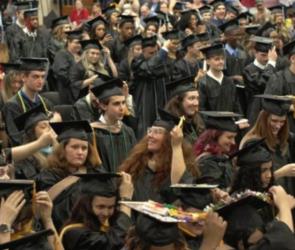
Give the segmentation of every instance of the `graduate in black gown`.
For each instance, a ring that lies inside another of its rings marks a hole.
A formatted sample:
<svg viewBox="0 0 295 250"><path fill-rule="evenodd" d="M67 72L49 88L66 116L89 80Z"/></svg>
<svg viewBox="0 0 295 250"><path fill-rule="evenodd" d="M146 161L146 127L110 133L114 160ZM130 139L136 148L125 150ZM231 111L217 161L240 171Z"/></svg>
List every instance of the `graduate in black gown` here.
<svg viewBox="0 0 295 250"><path fill-rule="evenodd" d="M283 47L284 55L288 56L290 64L290 66L285 68L285 69L280 71L275 74L273 74L265 90L266 95L267 94L278 95L295 95L295 67L293 61L295 58L295 41L293 41ZM290 113L288 115L289 125L292 132L295 132L295 124L292 112L294 109L294 105L292 105L290 109Z"/></svg>
<svg viewBox="0 0 295 250"><path fill-rule="evenodd" d="M133 191L133 187L131 177L125 173L121 173L121 183L119 188L115 183L118 176L118 174L104 173L106 174L80 174L81 181L80 186L80 198L73 208L72 213L70 218L61 232L61 236L65 250L83 250L106 249L121 249L124 244L124 239L128 229L131 225L131 213L130 208L122 204L117 209L117 199L131 199Z"/></svg>
<svg viewBox="0 0 295 250"><path fill-rule="evenodd" d="M218 43L201 49L205 56L207 63L210 67L205 77L201 79L199 88L200 94L200 110L211 111L228 111L235 112L241 114L241 110L240 103L238 99L237 90L235 85L232 79L224 75L223 71L225 63L225 55L224 49L222 44Z"/></svg>
<svg viewBox="0 0 295 250"><path fill-rule="evenodd" d="M1 189L1 193L0 195L3 200L1 207L1 211L2 215L0 221L1 226L0 230L1 240L1 244L12 240L16 240L23 241L22 244L12 244L9 249L16 250L32 250L43 249L45 250L62 249L56 230L51 218L52 206L52 202L47 192L42 191L35 193L34 182L29 180L1 180L0 183ZM35 232L41 231L43 228L53 233L43 235L49 237L41 237L40 239L33 242L26 242L25 237ZM5 247L0 244L0 249L8 249ZM36 210L32 209L34 205Z"/></svg>
<svg viewBox="0 0 295 250"><path fill-rule="evenodd" d="M191 175L196 175L194 157L192 154L191 146L183 140L182 125L179 123L180 119L177 121L170 116L165 113L160 113L161 119L155 121L152 126L148 129L147 134L138 144L136 144L130 154L120 167L120 169L132 175L135 191L133 197L133 201L146 201L150 199L159 202L166 202L170 203L176 200L176 197L174 191L170 189L170 185L178 183L191 183L193 179Z"/></svg>
<svg viewBox="0 0 295 250"><path fill-rule="evenodd" d="M77 193L79 189L78 177L73 177L72 174L80 172L81 173L93 173L102 171L101 162L96 150L89 141L88 134L92 132L92 129L87 121L75 121L71 122L49 123L58 136L57 141L58 139L59 144L55 149L52 155L48 159L48 168L42 170L36 178L37 188L39 190L47 190L54 204L53 211L53 220L58 230L66 222L70 215L72 207L78 198Z"/></svg>
<svg viewBox="0 0 295 250"><path fill-rule="evenodd" d="M82 37L82 31L73 31L67 32L67 40L66 45L64 50L61 50L56 53L54 61L51 68L55 81L55 87L59 93L60 98L63 104L69 104L73 103L73 97L71 92L69 89L70 84L69 75L70 70L77 62L80 58L79 54L81 47L79 42Z"/></svg>
<svg viewBox="0 0 295 250"><path fill-rule="evenodd" d="M15 146L22 144L22 137L23 131L19 132L15 124L14 119L23 113L40 104L42 105L47 112L52 110L52 106L48 100L40 95L39 94L43 88L45 81L45 71L47 64L47 58L23 58L21 61L21 70L24 71L23 80L23 85L22 89L7 102L4 106L2 111L4 120L6 125L6 132L9 137L11 145Z"/></svg>
<svg viewBox="0 0 295 250"><path fill-rule="evenodd" d="M251 41L255 42L254 48L255 50L255 60L244 68L243 77L245 85L245 91L247 103L247 110L246 114L252 126L255 122L258 114L261 109L261 100L253 96L260 94L263 94L271 79L276 71L276 67L277 55L275 51L272 47L272 40L267 38L254 36L256 37L251 37Z"/></svg>
<svg viewBox="0 0 295 250"><path fill-rule="evenodd" d="M102 113L98 121L93 123L92 126L94 129L97 146L102 162L104 168L110 172L116 172L119 166L128 155L130 151L133 147L136 141L133 130L122 122L122 120L126 111L126 98L122 91L122 81L118 79L112 79L101 84L91 89L94 94L99 100Z"/></svg>

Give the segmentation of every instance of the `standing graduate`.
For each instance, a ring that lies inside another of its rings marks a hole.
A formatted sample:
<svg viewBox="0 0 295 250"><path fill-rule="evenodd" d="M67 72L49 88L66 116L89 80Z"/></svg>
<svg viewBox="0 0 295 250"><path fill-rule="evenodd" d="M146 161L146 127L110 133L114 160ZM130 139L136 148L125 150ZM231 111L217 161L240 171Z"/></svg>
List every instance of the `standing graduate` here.
<svg viewBox="0 0 295 250"><path fill-rule="evenodd" d="M21 58L21 69L23 72L22 81L23 79L23 85L22 89L17 92L5 105L3 109L3 116L6 126L6 131L12 145L18 145L22 143L22 136L23 132L19 132L14 121L14 119L23 113L40 104L43 106L46 112L50 111L52 107L48 100L47 100L38 93L42 91L45 81L45 72L48 62L46 58Z"/></svg>
<svg viewBox="0 0 295 250"><path fill-rule="evenodd" d="M243 76L245 87L245 91L247 103L247 109L246 114L252 126L255 122L258 114L261 109L261 100L253 96L264 93L265 89L269 83L274 74L276 70L276 62L278 57L274 47L272 47L272 40L268 38L255 36L250 38L251 42L255 42L254 48L255 50L255 60L244 68Z"/></svg>
<svg viewBox="0 0 295 250"><path fill-rule="evenodd" d="M36 178L36 181L38 190L47 190L54 204L53 211L53 219L58 230L68 220L73 206L78 198L77 191L79 190L78 177L72 176L75 173L96 173L102 171L101 162L96 150L89 141L89 135L92 131L90 124L86 121L75 121L71 122L67 122L49 123L58 136L57 139L59 144L48 158L48 168L42 170Z"/></svg>
<svg viewBox="0 0 295 250"><path fill-rule="evenodd" d="M267 94L280 95L295 95L295 45L295 41L293 41L288 44L284 46L283 50L285 56L288 56L290 64L290 66L285 68L285 69L280 71L276 74L272 76L265 90L266 95ZM295 133L295 124L293 116L291 112L294 110L294 105L290 105L290 112L288 115L290 130Z"/></svg>
<svg viewBox="0 0 295 250"><path fill-rule="evenodd" d="M97 122L92 123L92 127L94 128L97 146L102 160L103 167L110 172L116 172L119 166L128 155L136 141L134 133L132 129L124 124L122 120L126 111L126 98L123 93L122 88L123 81L116 79L112 79L101 84L91 89L94 94L99 100L102 114Z"/></svg>
<svg viewBox="0 0 295 250"><path fill-rule="evenodd" d="M120 204L117 209L117 198L124 200L129 200L132 198L133 188L131 177L127 174L123 172L120 175L112 173L92 174L82 174L76 175L81 178L79 191L80 197L74 207L73 207L71 216L61 232L61 238L66 250L114 249L120 249L124 245L124 241L127 231L131 225L131 209L123 204ZM121 176L121 183L119 187L115 184L116 179Z"/></svg>
<svg viewBox="0 0 295 250"><path fill-rule="evenodd" d="M74 98L69 88L70 84L69 75L70 70L73 66L73 65L77 63L80 58L79 51L80 53L81 47L79 42L82 38L82 31L79 30L67 32L67 40L66 44L65 49L60 51L56 53L54 61L52 67L52 72L54 77L56 81L56 86L55 87L59 93L60 99L65 104L69 104L73 103Z"/></svg>
<svg viewBox="0 0 295 250"><path fill-rule="evenodd" d="M206 76L200 81L199 92L200 90L200 110L209 111L228 111L235 112L241 114L241 110L240 103L238 99L237 90L235 85L232 79L224 75L223 71L225 63L225 54L224 50L223 45L219 43L220 44L214 44L208 47L202 48L201 51L205 54L206 61L210 68L207 72Z"/></svg>

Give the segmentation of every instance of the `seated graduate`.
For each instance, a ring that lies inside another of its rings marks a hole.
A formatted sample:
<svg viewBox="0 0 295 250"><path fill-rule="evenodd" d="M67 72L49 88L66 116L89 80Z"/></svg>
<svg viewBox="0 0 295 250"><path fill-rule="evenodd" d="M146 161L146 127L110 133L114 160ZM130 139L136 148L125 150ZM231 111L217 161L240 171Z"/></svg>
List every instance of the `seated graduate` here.
<svg viewBox="0 0 295 250"><path fill-rule="evenodd" d="M294 198L289 196L281 186L272 186L269 191L272 195L274 204L278 210L278 215L272 222L265 224L253 205L247 204L232 206L227 210L226 214L222 215L227 221L228 225L224 239L225 243L239 250L245 249L262 250L275 250L280 249L289 250L294 249L295 240L294 233L293 220L291 210L294 208L295 202Z"/></svg>
<svg viewBox="0 0 295 250"><path fill-rule="evenodd" d="M171 120L171 116L167 116L167 112L161 114L161 119L157 120L153 123L153 126L148 129L147 134L138 144L136 144L130 153L129 157L124 161L120 167L120 170L127 172L132 176L135 189L133 200L138 201L145 201L149 199L159 201L172 202L175 198L174 193L171 192L170 185L180 182L185 183L191 182L192 180L191 172L195 175L197 175L194 159L192 152L191 146L183 141L182 125L179 124L181 119Z"/></svg>
<svg viewBox="0 0 295 250"><path fill-rule="evenodd" d="M93 132L88 121L76 121L74 122L69 122L51 123L50 125L58 136L57 139L59 144L55 149L52 155L48 159L48 168L42 170L36 178L38 190L48 190L50 196L54 204L53 213L53 217L56 227L60 228L69 217L71 209L77 198L78 183L77 182L79 178L71 175L74 173L87 173L100 172L102 168L100 166L101 162L95 148L90 144L87 133Z"/></svg>
<svg viewBox="0 0 295 250"><path fill-rule="evenodd" d="M11 145L16 146L22 144L22 139L23 131L19 132L14 121L14 119L23 113L40 104L43 106L46 111L51 110L51 105L47 99L38 94L43 90L45 82L45 77L47 64L48 60L45 58L22 58L21 61L21 68L19 69L23 71L22 79L23 81L23 86L4 106L2 111L4 120L6 125L6 131L11 143Z"/></svg>
<svg viewBox="0 0 295 250"><path fill-rule="evenodd" d="M169 96L168 101L165 107L165 110L178 117L185 116L184 133L184 138L188 140L192 145L196 141L199 135L204 131L205 127L204 123L201 117L198 112L199 110L199 93L197 89L194 85L193 80L194 77L186 77L174 81L168 84L167 85L167 91L169 92Z"/></svg>
<svg viewBox="0 0 295 250"><path fill-rule="evenodd" d="M49 124L49 117L41 104L24 113L15 119L15 123L19 131L24 131L24 143L29 143L39 139L44 133L52 132L52 138L54 138L54 133ZM48 145L37 152L33 155L21 161L19 161L14 164L15 168L15 179L34 179L35 177L42 169L47 167L47 157L53 152L52 147L53 145ZM52 141L52 144L57 142Z"/></svg>
<svg viewBox="0 0 295 250"><path fill-rule="evenodd" d="M61 238L66 250L79 250L102 249L121 249L124 243L124 239L128 229L131 225L131 209L121 203L117 208L117 198L124 200L128 200L132 199L133 189L132 181L130 175L123 172L119 174L121 175L108 173L98 174L79 174L80 180L80 190L81 194L79 199L73 208L71 216L61 232ZM115 177L122 177L121 181L119 188L114 181Z"/></svg>
<svg viewBox="0 0 295 250"><path fill-rule="evenodd" d="M36 192L34 187L35 185L33 181L25 180L1 180L0 183L1 190L0 197L1 195L0 216L0 243L8 242L12 240L16 240L26 236L41 228L50 229L54 232L55 236L44 237L37 241L22 244L21 246L9 248L14 250L21 249L27 250L40 249L48 250L51 249L63 249L55 228L51 217L52 209L52 202L47 192L41 191L37 193Z"/></svg>
<svg viewBox="0 0 295 250"><path fill-rule="evenodd" d="M285 188L288 193L295 195L295 188L293 179L295 166L293 163L295 159L292 152L294 152L295 139L293 134L290 130L288 116L292 101L289 97L285 97L265 94L256 96L262 99L262 108L255 123L251 129L243 138L240 144L240 149L248 141L252 139L258 139L265 138L265 143L272 156L273 166L273 170L276 174L277 182Z"/></svg>
<svg viewBox="0 0 295 250"><path fill-rule="evenodd" d="M122 90L122 81L118 79L112 79L91 89L94 94L99 100L102 113L98 121L91 124L94 130L98 151L99 151L103 166L108 172L117 172L118 166L125 160L136 141L134 133L132 129L124 124L122 120L127 109L126 106L126 98Z"/></svg>
<svg viewBox="0 0 295 250"><path fill-rule="evenodd" d="M199 137L195 144L195 154L198 158L196 160L202 177L206 177L209 178L208 182L213 182L214 184L218 184L221 189L225 189L229 188L233 177L233 166L231 161L228 157L235 147L235 139L237 135L238 129L234 119L241 115L229 112L225 112L203 111L204 119L206 125L206 129Z"/></svg>
<svg viewBox="0 0 295 250"><path fill-rule="evenodd" d="M197 250L216 249L220 244L223 238L227 224L217 213L211 213L208 213L206 219L202 221L187 223L182 222L178 224L178 227L184 236L188 245L190 250ZM183 211L192 212L203 212L203 209L212 202L211 187L206 187L198 188L196 186L192 187L179 187L174 189L178 190L178 194L180 205Z"/></svg>

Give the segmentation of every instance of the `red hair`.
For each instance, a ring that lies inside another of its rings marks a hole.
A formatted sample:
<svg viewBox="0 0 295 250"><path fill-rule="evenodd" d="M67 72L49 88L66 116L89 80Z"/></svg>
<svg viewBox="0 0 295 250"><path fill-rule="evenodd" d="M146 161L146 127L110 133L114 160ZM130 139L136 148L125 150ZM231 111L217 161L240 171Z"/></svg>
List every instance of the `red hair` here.
<svg viewBox="0 0 295 250"><path fill-rule="evenodd" d="M206 129L199 137L196 142L194 146L194 152L197 157L203 153L209 153L215 155L219 155L223 154L222 150L218 143L218 139L224 132L224 131L213 129Z"/></svg>

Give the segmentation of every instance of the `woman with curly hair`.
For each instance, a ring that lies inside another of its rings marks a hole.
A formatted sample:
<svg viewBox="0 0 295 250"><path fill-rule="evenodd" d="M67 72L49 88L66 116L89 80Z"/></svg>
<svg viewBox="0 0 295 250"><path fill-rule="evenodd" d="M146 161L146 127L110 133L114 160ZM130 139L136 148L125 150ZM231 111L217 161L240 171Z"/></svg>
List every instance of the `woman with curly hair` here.
<svg viewBox="0 0 295 250"><path fill-rule="evenodd" d="M53 217L56 226L60 228L69 217L71 209L77 198L77 191L78 187L77 182L80 179L71 175L75 173L93 173L102 171L100 158L97 152L88 140L88 133L93 132L88 122L84 121L77 121L73 122L69 122L49 123L58 136L57 141L58 139L59 144L48 158L48 167L42 171L36 178L37 186L38 190L47 190L54 203Z"/></svg>
<svg viewBox="0 0 295 250"><path fill-rule="evenodd" d="M134 147L130 153L128 158L124 161L120 167L121 170L131 175L134 183L134 190L133 200L138 201L145 201L149 199L165 202L169 202L173 201L175 197L169 188L171 184L191 182L191 173L197 176L194 159L190 145L184 142L181 128L179 126L175 126L175 121L173 122L170 117L165 116L166 112L161 114L161 120L157 120L153 123L152 127L148 128L147 135L137 144Z"/></svg>

